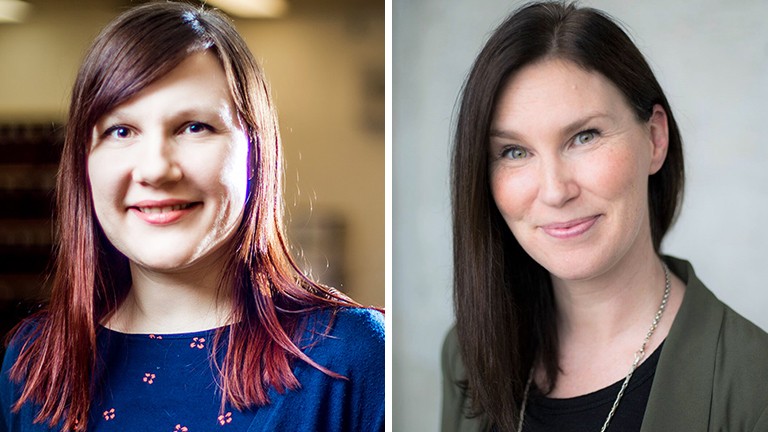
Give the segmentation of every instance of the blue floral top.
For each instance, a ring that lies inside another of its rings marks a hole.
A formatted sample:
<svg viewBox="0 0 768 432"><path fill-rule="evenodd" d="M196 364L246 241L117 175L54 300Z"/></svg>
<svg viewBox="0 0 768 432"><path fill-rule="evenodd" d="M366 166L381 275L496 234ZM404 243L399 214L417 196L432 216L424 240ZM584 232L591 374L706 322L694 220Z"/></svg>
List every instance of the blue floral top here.
<svg viewBox="0 0 768 432"><path fill-rule="evenodd" d="M381 313L363 309L343 309L337 314L329 335L323 336L329 317L328 312L318 312L310 319L307 334L315 343L303 348L305 353L317 363L347 378L332 378L302 361L295 361L294 372L301 385L300 389L281 394L271 389L269 405L243 412L226 405L221 410L221 393L218 387L218 375L211 361L211 347L216 330L182 334L125 334L103 329L99 332L99 343L104 377L94 394L89 424L89 431L228 432L249 431L382 431L384 427L384 325ZM32 423L38 409L28 403L17 413L10 413L10 407L20 394L21 386L9 381L8 372L18 354L18 344L12 343L5 357L0 378L0 429L11 431L37 431L62 430L60 426L50 430L46 425Z"/></svg>

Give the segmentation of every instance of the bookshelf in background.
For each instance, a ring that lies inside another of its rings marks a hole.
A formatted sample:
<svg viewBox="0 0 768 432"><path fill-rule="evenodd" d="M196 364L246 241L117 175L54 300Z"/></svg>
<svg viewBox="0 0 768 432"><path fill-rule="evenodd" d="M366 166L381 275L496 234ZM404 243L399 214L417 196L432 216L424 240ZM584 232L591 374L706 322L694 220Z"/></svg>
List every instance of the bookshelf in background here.
<svg viewBox="0 0 768 432"><path fill-rule="evenodd" d="M3 334L22 317L38 307L39 302L46 300L45 276L49 265L53 244L52 214L55 180L63 139L63 127L54 123L23 123L19 124L0 124L0 330Z"/></svg>

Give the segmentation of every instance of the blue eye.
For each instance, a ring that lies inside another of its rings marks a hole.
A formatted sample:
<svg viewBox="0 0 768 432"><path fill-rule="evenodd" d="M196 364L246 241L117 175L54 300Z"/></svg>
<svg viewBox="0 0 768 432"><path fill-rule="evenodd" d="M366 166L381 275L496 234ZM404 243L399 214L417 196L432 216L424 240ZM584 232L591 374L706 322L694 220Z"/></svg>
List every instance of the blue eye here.
<svg viewBox="0 0 768 432"><path fill-rule="evenodd" d="M528 156L528 152L524 148L513 146L503 150L501 154L502 157L515 160L523 159Z"/></svg>
<svg viewBox="0 0 768 432"><path fill-rule="evenodd" d="M185 129L185 132L188 132L193 134L197 134L211 130L211 127L203 123L199 122L195 122L188 124Z"/></svg>
<svg viewBox="0 0 768 432"><path fill-rule="evenodd" d="M578 145L582 145L589 144L597 138L598 134L597 130L592 129L590 130L586 130L578 133L574 138L574 143Z"/></svg>
<svg viewBox="0 0 768 432"><path fill-rule="evenodd" d="M129 128L122 126L112 126L103 133L106 138L107 136L118 139L125 139L130 137L132 132Z"/></svg>

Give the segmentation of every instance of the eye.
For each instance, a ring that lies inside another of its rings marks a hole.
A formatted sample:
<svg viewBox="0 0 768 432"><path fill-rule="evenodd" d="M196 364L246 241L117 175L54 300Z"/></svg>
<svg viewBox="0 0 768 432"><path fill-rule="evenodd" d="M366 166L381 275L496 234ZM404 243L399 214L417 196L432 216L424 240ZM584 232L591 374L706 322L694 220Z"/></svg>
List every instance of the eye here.
<svg viewBox="0 0 768 432"><path fill-rule="evenodd" d="M574 143L578 145L583 145L588 144L595 140L599 134L598 130L592 129L587 130L580 132L574 136Z"/></svg>
<svg viewBox="0 0 768 432"><path fill-rule="evenodd" d="M528 151L523 148L516 146L512 146L504 149L501 154L502 157L514 160L518 160L526 158L528 155Z"/></svg>
<svg viewBox="0 0 768 432"><path fill-rule="evenodd" d="M187 124L183 131L184 133L199 134L208 131L212 130L211 126L204 123L198 122L194 122Z"/></svg>
<svg viewBox="0 0 768 432"><path fill-rule="evenodd" d="M132 131L128 127L116 125L109 128L104 132L103 136L119 139L125 139L131 137Z"/></svg>

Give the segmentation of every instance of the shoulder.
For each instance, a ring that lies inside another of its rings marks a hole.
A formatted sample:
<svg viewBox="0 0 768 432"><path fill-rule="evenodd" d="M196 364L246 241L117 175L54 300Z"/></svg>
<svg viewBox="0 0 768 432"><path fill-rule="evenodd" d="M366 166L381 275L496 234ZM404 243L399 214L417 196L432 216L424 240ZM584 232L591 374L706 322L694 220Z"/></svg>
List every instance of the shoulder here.
<svg viewBox="0 0 768 432"><path fill-rule="evenodd" d="M483 414L471 415L471 405L466 391L467 383L466 373L460 350L458 338L455 326L448 331L443 343L441 361L443 378L442 391L441 430L445 432L478 432L490 429L487 419Z"/></svg>
<svg viewBox="0 0 768 432"><path fill-rule="evenodd" d="M2 383L5 384L9 379L9 371L21 353L27 346L38 338L45 319L44 315L37 315L21 322L9 335L9 337L4 355L2 370Z"/></svg>
<svg viewBox="0 0 768 432"><path fill-rule="evenodd" d="M768 368L763 367L768 361L768 333L732 309L716 297L695 275L691 270L684 302L688 302L687 314L681 321L681 330L688 334L688 339L692 338L691 332L702 332L713 333L701 337L716 344L717 362L721 366L733 363L743 363L744 368L738 368L745 372L764 374L768 379Z"/></svg>
<svg viewBox="0 0 768 432"><path fill-rule="evenodd" d="M723 304L725 310L723 317L723 337L740 341L749 342L741 348L748 350L754 350L768 356L768 333L747 319L740 315L728 306Z"/></svg>
<svg viewBox="0 0 768 432"><path fill-rule="evenodd" d="M372 309L360 308L344 308L336 311L331 332L335 337L346 337L359 340L363 339L384 344L385 339L385 334L384 317L382 313Z"/></svg>
<svg viewBox="0 0 768 432"><path fill-rule="evenodd" d="M721 407L713 410L712 417L714 424L730 425L735 428L734 420L741 426L763 422L768 426L768 393L765 389L765 383L768 383L768 334L751 322L725 305L720 336L718 341L712 397L713 407Z"/></svg>
<svg viewBox="0 0 768 432"><path fill-rule="evenodd" d="M31 316L22 320L9 334L7 346L7 350L20 349L26 343L37 338L41 330L45 324L48 317L45 312L38 312Z"/></svg>
<svg viewBox="0 0 768 432"><path fill-rule="evenodd" d="M444 378L456 381L465 379L465 373L463 364L460 353L457 333L454 325L448 332L443 342L441 357L441 364Z"/></svg>
<svg viewBox="0 0 768 432"><path fill-rule="evenodd" d="M723 317L721 342L728 345L729 351L735 353L752 354L768 361L768 333L747 319L743 317L726 305L724 305L725 312ZM768 368L764 368L768 374Z"/></svg>
<svg viewBox="0 0 768 432"><path fill-rule="evenodd" d="M304 334L298 345L311 361L321 368L317 368L308 362L296 362L294 373L300 384L300 389L280 395L275 394L269 407L260 409L260 415L264 419L263 430L274 430L383 431L385 412L385 360L384 343L385 339L383 315L375 310L360 308L341 308L316 311L308 314ZM295 414L297 408L301 411L301 416Z"/></svg>
<svg viewBox="0 0 768 432"><path fill-rule="evenodd" d="M761 382L768 382L768 370L765 366L768 362L768 333L721 302L723 313L717 345L718 360L718 371L725 376L740 376L754 387L760 387L759 392L765 394L765 400L768 405L768 393L760 386L754 386L755 379Z"/></svg>
<svg viewBox="0 0 768 432"><path fill-rule="evenodd" d="M768 334L750 321L740 315L725 304L720 335L718 342L718 371L724 379L740 378L744 383L753 388L762 395L762 399L768 407L768 394L762 385L756 386L756 382L768 383L768 368L764 365L768 364ZM743 387L733 387L733 391L743 392L747 389Z"/></svg>
<svg viewBox="0 0 768 432"><path fill-rule="evenodd" d="M696 276L691 265L686 261L667 259L687 283L685 297L668 336L657 369L654 384L658 400L654 408L661 413L657 417L666 421L688 416L691 423L705 422L711 425L719 425L726 430L751 430L759 421L760 416L768 412L768 396L764 383L768 381L768 334L719 300ZM687 401L688 409L682 414L669 400Z"/></svg>
<svg viewBox="0 0 768 432"><path fill-rule="evenodd" d="M45 312L39 312L21 321L7 336L6 350L4 355L3 366L3 371L6 371L6 365L10 368L21 353L22 351L26 350L29 345L35 342L39 338L48 318Z"/></svg>
<svg viewBox="0 0 768 432"><path fill-rule="evenodd" d="M17 382L11 379L10 372L23 350L38 337L42 326L43 317L37 316L36 318L27 319L20 324L10 338L4 355L0 377L0 430L3 426L8 430L20 430L25 425L32 425L34 416L33 407L29 404L25 404L18 413L11 413L11 407L19 398L24 385L23 381ZM48 430L42 426L38 425L41 430Z"/></svg>
<svg viewBox="0 0 768 432"><path fill-rule="evenodd" d="M457 333L454 325L448 332L443 342L441 354L441 366L443 386L443 402L455 405L462 405L465 398L466 374L460 351Z"/></svg>
<svg viewBox="0 0 768 432"><path fill-rule="evenodd" d="M363 369L369 369L372 373L377 368L383 377L384 367L385 331L383 314L375 310L362 308L341 308L334 310L324 310L316 312L309 316L307 328L301 345L307 355L319 364L329 368L343 375L347 372Z"/></svg>
<svg viewBox="0 0 768 432"><path fill-rule="evenodd" d="M768 370L765 366L768 361L768 334L756 325L736 312L717 298L696 276L689 263L685 263L688 267L688 285L679 316L680 322L676 342L685 341L702 351L708 344L714 355L716 376L731 378L742 377L751 383L757 378L764 378L768 382ZM768 393L761 388L758 391L766 395L765 399L768 404ZM763 386L751 385L756 388Z"/></svg>

